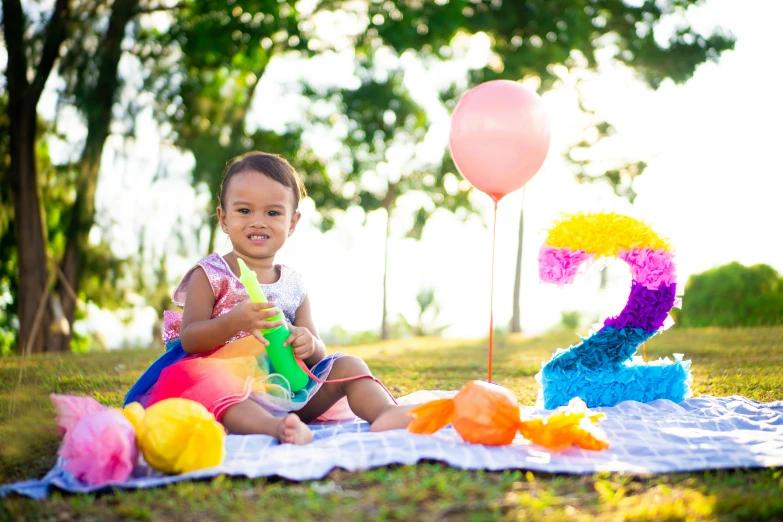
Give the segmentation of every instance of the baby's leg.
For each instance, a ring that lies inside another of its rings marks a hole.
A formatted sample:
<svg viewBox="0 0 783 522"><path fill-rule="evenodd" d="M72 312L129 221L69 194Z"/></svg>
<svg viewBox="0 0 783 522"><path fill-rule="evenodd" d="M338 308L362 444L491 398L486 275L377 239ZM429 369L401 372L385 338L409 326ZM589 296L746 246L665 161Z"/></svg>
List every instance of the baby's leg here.
<svg viewBox="0 0 783 522"><path fill-rule="evenodd" d="M298 412L303 422L309 422L315 419L323 413L342 397L347 396L352 411L360 418L371 423L371 431L379 431L402 428L406 427L411 419L406 413L414 406L410 405L395 405L392 399L383 387L377 382L369 378L363 378L344 382L330 383L323 384L313 398ZM360 358L352 356L343 356L336 360L329 375L327 380L339 379L361 375L366 375L371 373L365 362Z"/></svg>
<svg viewBox="0 0 783 522"><path fill-rule="evenodd" d="M248 399L227 408L221 419L222 423L230 433L239 434L263 434L275 437L283 443L306 444L312 441L313 436L308 426L302 422L296 414L292 413L283 418L275 417L254 401Z"/></svg>

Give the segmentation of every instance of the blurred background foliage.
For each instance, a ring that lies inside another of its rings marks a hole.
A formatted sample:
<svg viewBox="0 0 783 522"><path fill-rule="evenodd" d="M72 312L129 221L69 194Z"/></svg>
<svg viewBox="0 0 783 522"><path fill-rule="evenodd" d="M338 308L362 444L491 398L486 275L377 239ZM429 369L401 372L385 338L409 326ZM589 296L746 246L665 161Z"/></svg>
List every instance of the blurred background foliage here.
<svg viewBox="0 0 783 522"><path fill-rule="evenodd" d="M706 35L683 23L668 37L657 34L662 20L681 15L700 0L646 1L631 5L618 0L511 1L495 0L319 0L283 3L276 0L57 0L51 4L3 0L2 42L9 60L0 87L0 303L0 343L5 351L60 351L92 344L74 336L72 326L89 304L116 310L140 299L160 312L168 306L168 290L173 281L167 269L167 254L148 246L146 224L139 229L139 249L128 256L117 256L110 247L110 226L96 209L95 200L106 142L131 142L136 135L139 114L152 108L163 143L192 160L191 182L207 195L198 227L173 233L172 243L206 252L214 250L216 233L213 216L222 172L231 157L258 148L288 157L300 171L320 217L321 230L328 230L342 211L357 207L366 213L384 209L389 223L400 196L423 194L407 235L418 240L435 208L445 209L464 219L474 213L468 184L462 183L446 149L436 161L424 159L419 150L431 123L428 112L412 95L405 64L416 63L426 68L465 58L472 36L481 35L489 41L490 56L484 65L467 69L463 78L437 86L441 110L451 111L464 91L481 82L496 79L532 82L541 94L566 80L573 71L594 75L600 53L633 69L652 89L668 78L678 83L689 79L698 65L716 59L735 44L732 36L717 29ZM345 77L336 74L326 82L298 76L280 88L301 95L304 115L277 129L250 122L257 88L274 60L315 60L348 49L354 54L354 71ZM644 158L596 158L591 151L615 132L611 124L596 117L584 128L584 137L564 152L577 180L607 182L619 196L634 201L633 181L645 170ZM312 132L327 132L341 144L333 154L318 154L305 137ZM37 108L47 81L56 99L54 119L42 119ZM381 338L393 335L386 308L386 277L390 229L387 225ZM438 323L424 324L421 315L407 330L438 333ZM64 138L75 120L85 134L76 140ZM54 142L69 149L53 162L48 145ZM166 159L161 159L158 180L168 177ZM420 307L434 310L434 295ZM100 180L119 176L109 171ZM582 105L587 116L595 109Z"/></svg>
<svg viewBox="0 0 783 522"><path fill-rule="evenodd" d="M690 277L685 287L684 304L682 310L675 310L678 323L685 327L699 327L708 326L729 327L775 325L783 324L783 279L770 265L762 264L747 266L733 262Z"/></svg>

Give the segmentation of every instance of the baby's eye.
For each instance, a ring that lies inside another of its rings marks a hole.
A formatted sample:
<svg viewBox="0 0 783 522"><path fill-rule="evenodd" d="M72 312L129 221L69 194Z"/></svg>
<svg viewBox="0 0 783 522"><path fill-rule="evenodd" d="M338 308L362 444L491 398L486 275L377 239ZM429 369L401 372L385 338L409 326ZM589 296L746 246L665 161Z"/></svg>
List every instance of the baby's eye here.
<svg viewBox="0 0 783 522"><path fill-rule="evenodd" d="M275 216L279 216L280 214L280 212L273 210L272 210L268 212L269 215L274 217Z"/></svg>
<svg viewBox="0 0 783 522"><path fill-rule="evenodd" d="M249 214L250 212L250 210L246 208L241 208L236 211L240 213L241 214Z"/></svg>

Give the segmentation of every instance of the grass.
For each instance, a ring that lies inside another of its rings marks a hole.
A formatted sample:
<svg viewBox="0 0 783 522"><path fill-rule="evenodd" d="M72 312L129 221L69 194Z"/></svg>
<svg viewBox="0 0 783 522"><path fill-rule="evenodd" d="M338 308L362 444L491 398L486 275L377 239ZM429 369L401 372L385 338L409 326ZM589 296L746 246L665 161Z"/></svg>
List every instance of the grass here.
<svg viewBox="0 0 783 522"><path fill-rule="evenodd" d="M38 502L16 496L0 500L0 520L180 520L205 519L228 520L260 519L267 520L518 520L783 520L783 469L734 470L638 477L616 474L585 476L552 475L518 470L502 472L461 471L429 461L413 466L390 466L362 472L332 471L324 480L298 483L272 478L250 480L221 477L211 481L178 483L165 488L87 495L73 495L54 492L47 500ZM89 394L108 405L119 405L125 392L158 353L148 350L101 353L37 356L24 361L19 358L0 358L0 483L40 477L54 464L59 443L48 393ZM673 330L646 343L650 358L684 352L693 362L694 394L741 395L760 401L783 400L783 327ZM470 379L486 378L486 342L433 339L414 339L347 348L341 350L362 356L397 396L422 389L456 389ZM510 336L496 340L493 379L515 392L523 404L534 404L538 386L533 377L557 346L565 347L577 340L573 334L562 333L533 338Z"/></svg>

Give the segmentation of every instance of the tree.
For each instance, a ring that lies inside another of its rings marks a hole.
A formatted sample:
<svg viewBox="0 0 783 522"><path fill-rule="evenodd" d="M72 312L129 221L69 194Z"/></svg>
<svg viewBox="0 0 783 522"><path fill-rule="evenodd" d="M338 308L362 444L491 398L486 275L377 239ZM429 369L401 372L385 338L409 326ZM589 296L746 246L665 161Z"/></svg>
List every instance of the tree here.
<svg viewBox="0 0 783 522"><path fill-rule="evenodd" d="M518 241L516 255L515 266L514 283L512 297L512 316L510 321L509 330L512 333L521 333L521 305L520 301L521 291L524 229L524 201L525 189L523 186L520 204L520 212L518 228Z"/></svg>
<svg viewBox="0 0 783 522"><path fill-rule="evenodd" d="M378 80L370 59L358 59L359 88L353 89L318 90L305 85L302 93L320 101L329 100L335 108L327 122L310 113L307 121L281 135L260 129L250 132L246 128L246 120L258 84L271 59L276 56L311 56L328 50L312 40L306 24L297 24L299 15L291 5L274 1L238 3L229 9L206 2L176 12L171 31L165 34L149 34L150 42L139 40L139 50L153 47L148 43L161 42L164 50L177 52L168 56L159 53L144 60L151 73L147 83L157 84L160 120L172 126L173 143L193 153L196 163L193 181L206 183L211 194L217 195L226 161L255 147L291 158L302 175L309 195L314 201L321 217L321 230L330 229L337 214L350 206L360 206L367 212L383 208L389 218L400 195L410 190L437 191L447 207L465 206L467 199L464 194L451 194L442 189L442 172L392 173L383 190L369 189L360 182L363 175L385 176L377 170L387 165L386 152L414 134L419 140L427 123L423 110L411 100L402 85L402 77L393 71L384 79ZM343 154L339 160L323 162L301 141L302 128L331 127L341 120L351 130L343 136ZM419 237L432 208L418 210L411 237ZM386 337L386 272L384 267L384 306L382 329ZM210 225L209 251L213 248L216 228ZM325 163L330 163L341 175L329 175ZM250 15L259 10L266 14L262 22ZM208 204L211 212L218 202L213 198ZM218 17L220 9L227 12Z"/></svg>
<svg viewBox="0 0 783 522"><path fill-rule="evenodd" d="M117 101L120 82L118 71L126 29L132 20L141 13L139 0L115 0L110 8L98 1L81 3L78 14L81 19L93 14L81 24L75 24L75 32L69 42L66 55L59 68L60 74L69 81L64 96L71 96L86 120L87 134L78 163L78 175L75 185L76 198L66 218L66 244L59 269L63 275L58 281L56 290L67 322L73 323L77 304L76 299L85 258L89 249L89 234L95 220L95 197L104 146L110 134L110 126L113 119L113 107ZM70 350L71 334L70 329L52 339L47 349L51 351L66 351ZM101 12L110 9L108 13Z"/></svg>
<svg viewBox="0 0 783 522"><path fill-rule="evenodd" d="M454 176L442 168L448 161L437 165L429 164L417 157L417 145L425 136L429 123L426 112L410 95L403 82L403 70L375 68L369 53L363 54L361 50L356 72L361 82L357 88L334 90L324 92L310 91L311 96L331 101L335 106L335 113L330 116L332 124L342 121L347 130L342 139L343 179L338 191L351 193L347 203L363 208L365 214L382 209L386 216L382 286L381 339L387 339L391 336L388 321L388 260L392 216L400 198L415 193L426 195L428 200L418 205L408 237L419 240L427 220L436 208L435 203L451 212L466 211L463 216L473 211L466 189L460 187L455 178L453 184L444 183L445 177Z"/></svg>
<svg viewBox="0 0 783 522"><path fill-rule="evenodd" d="M33 10L26 14L19 0L3 1L3 32L9 58L6 74L8 97L8 194L14 208L14 233L19 270L18 309L21 348L32 336L36 313L40 308L43 326L50 323L46 296L52 277L47 266L46 221L36 170L37 102L55 65L67 85L62 94L83 113L88 131L74 185L72 209L61 213L60 227L66 232L57 295L71 321L75 315L74 297L87 274L87 238L95 217L94 195L103 147L117 113L133 114L134 103L117 99L122 80L116 71L124 50L131 50L148 73L142 90L155 94L163 123L170 122L175 144L194 153L197 165L193 179L206 182L213 195L225 160L249 148L259 147L288 155L305 168L307 186L325 218L321 224L328 228L331 216L352 204L375 209L390 195L360 190L348 197L343 180L327 174L320 160L301 145L300 129L294 128L282 135L243 128L255 88L272 56L293 50L305 56L314 53L298 12L288 3L266 0L224 2L187 0L173 5L146 0L56 0L49 13ZM696 2L674 1L661 7L651 2L632 8L617 0L560 2L552 6L542 0L519 3L456 0L451 2L366 2L362 15L370 22L355 44L360 62L384 45L399 54L412 48L425 60L439 60L461 50L452 42L457 34L487 33L494 54L487 67L471 72L469 84L489 79L540 76L543 91L559 80L555 65L595 67L594 51L613 37L618 59L637 68L654 87L667 76L683 82L704 59L713 59L732 42L720 35L703 38L689 29L678 31L669 47L659 47L653 35L657 21ZM422 191L437 197L442 182L455 172L447 154L441 167L426 167L410 177ZM142 23L144 13L167 9L173 18L169 31L155 31ZM343 107L370 102L378 89L361 88L352 95L348 91ZM374 168L351 161L344 177L356 180ZM67 338L44 342L40 335L32 349L65 349ZM419 233L432 209L424 205L417 213L413 236ZM452 108L460 89L455 86L441 93L445 104ZM316 9L360 5L336 0L318 2ZM365 144L372 149L375 133L364 133ZM467 194L449 194L441 189L441 196L467 200ZM381 117L396 116L390 101ZM365 75L361 85L384 84ZM354 130L363 132L362 113ZM370 126L379 114L366 114ZM393 126L404 124L403 118L394 118ZM393 95L407 96L399 87ZM49 253L53 264L60 258ZM3 234L4 245L12 235ZM437 187L427 185L435 177Z"/></svg>
<svg viewBox="0 0 783 522"><path fill-rule="evenodd" d="M143 33L136 44L136 51L149 74L146 80L147 89L154 93L160 123L171 129L171 138L174 145L194 155L193 182L205 183L211 195L207 211L214 213L223 172L229 160L249 150L260 149L290 158L302 175L310 196L325 209L344 206L342 200L330 191L330 182L319 160L301 143L301 127L294 125L282 134L265 129L247 130L246 123L257 87L273 57L314 55L308 48L307 35L300 30L301 15L291 3L274 0L246 0L228 3L213 1L183 3L174 12L170 28L165 32L151 30ZM214 249L216 227L211 224L207 251Z"/></svg>
<svg viewBox="0 0 783 522"><path fill-rule="evenodd" d="M47 264L46 248L38 185L35 148L38 128L37 105L47 81L53 69L68 31L67 23L71 4L66 0L56 0L50 18L38 27L31 26L19 0L3 0L3 31L8 57L6 76L8 99L7 109L9 134L8 150L9 162L7 177L14 209L14 233L16 240L19 279L18 300L19 334L18 346L23 350L42 351L48 344L42 335L35 336L34 325L37 316L42 324L49 324L49 314L46 308L51 281Z"/></svg>
<svg viewBox="0 0 783 522"><path fill-rule="evenodd" d="M733 262L690 277L685 288L685 302L682 310L677 313L677 322L684 327L699 327L710 326L729 327L783 324L783 278L769 265L759 264L748 267L737 262Z"/></svg>
<svg viewBox="0 0 783 522"><path fill-rule="evenodd" d="M635 70L648 85L655 89L667 78L679 83L689 80L699 63L716 60L723 51L733 48L734 41L730 36L717 31L710 35L702 35L691 27L681 27L669 35L666 44L658 43L668 36L660 34L659 22L670 16L681 16L689 7L703 3L702 0L670 0L663 2L646 1L638 5L630 5L620 0L569 0L557 2L538 0L515 2L496 0L453 0L445 2L370 2L367 17L372 21L364 36L369 42L380 41L400 54L413 49L424 61L447 60L459 52L452 44L458 35L484 33L489 37L491 56L485 67L471 71L467 87L495 79L519 80L534 77L540 80L540 93L557 86L563 75L575 68L594 70L598 64L596 53L600 48L612 50L614 59ZM632 180L644 171L644 162L631 162L597 173L590 172L586 163L575 162L575 174L580 181L607 180L618 194L633 200ZM453 108L462 89L451 88L443 96L447 107ZM599 140L613 130L606 121L594 125ZM514 307L518 308L520 286L518 274L515 284ZM520 331L519 313L512 320L512 331ZM584 140L578 147L593 147L596 141ZM520 215L520 246L523 238L523 215ZM521 265L521 246L517 252L517 264Z"/></svg>
<svg viewBox="0 0 783 522"><path fill-rule="evenodd" d="M400 320L404 327L414 335L419 337L426 336L440 336L444 330L450 327L450 324L442 325L437 324L438 317L440 313L440 308L435 295L435 289L427 287L420 289L416 296L416 299L419 310L415 324L410 323L403 314L400 314Z"/></svg>
<svg viewBox="0 0 783 522"><path fill-rule="evenodd" d="M43 233L47 257L53 260L62 258L67 244L65 218L70 212L76 198L74 187L79 173L75 164L53 164L49 152L49 140L61 138L54 130L52 123L38 118L35 155L36 160L37 184L42 207ZM13 209L7 183L2 183L0 190L0 291L0 308L4 309L0 317L0 352L9 353L15 349L21 349L24 345L18 345L16 332L18 318L13 305L19 301L19 271ZM82 274L81 293L83 299L93 301L100 306L117 307L121 302L123 295L119 282L124 270L124 261L116 259L105 240L89 247L83 254L85 269ZM57 294L51 294L48 306L43 310L51 314L51 321L44 330L59 335L70 331L70 322L66 320L62 305ZM3 131L7 123L4 92L0 94L0 135L7 139L8 133ZM8 162L7 146L8 140L0 138L0 167ZM54 271L49 277L62 277L61 272ZM5 174L8 170L0 168L0 173Z"/></svg>
<svg viewBox="0 0 783 522"><path fill-rule="evenodd" d="M122 81L117 71L124 51L129 49L152 71L144 88L156 94L173 91L177 101L169 115L181 144L194 151L197 160L196 181L207 177L215 193L223 164L238 151L252 147L246 140L229 139L230 150L216 150L215 130L236 137L241 133L252 92L243 90L255 83L251 69L261 76L270 56L264 41L279 37L281 28L287 26L296 38L296 13L284 3L271 0L234 2L183 2L173 6L141 0L117 0L110 4L102 0L86 0L56 3L48 23L25 42L18 28L25 27L27 18L19 2L4 2L4 26L9 54L9 128L14 129L8 148L11 161L11 189L28 199L14 197L16 222L26 234L16 233L19 261L21 291L16 294L20 320L20 348L31 334L36 305L46 313L38 323L47 332L49 320L43 290L37 294L28 291L31 285L48 292L52 277L47 273L45 240L35 219L45 213L36 197L39 190L28 150L35 147L35 136L17 123L33 114L44 83L60 55L58 71L66 84L59 96L84 115L87 134L71 189L75 198L61 218L66 235L65 247L60 256L49 256L55 264L61 259L60 273L54 298L62 307L69 324L73 322L80 283L94 275L83 271L92 262L92 268L107 268L89 258L89 233L95 221L95 196L103 149L116 113L123 113L132 133L134 113L139 109L135 102L118 99ZM175 22L168 33L148 29L140 21L141 15L166 10L173 12ZM297 148L298 135L280 137L273 133L256 133L254 142L264 141L267 149L282 152ZM71 335L68 331L45 341L39 337L34 350L68 350ZM26 54L40 49L43 54L31 89L24 90L27 72ZM183 57L186 68L172 67L166 82L161 80L162 66L153 67L161 57ZM104 248L99 259L110 262L111 251ZM238 34L234 23L254 30ZM27 184L13 183L15 171L26 173L16 177ZM225 88L234 86L235 96L225 96ZM177 115L187 118L177 127ZM173 83L183 88L166 91ZM28 112L20 115L12 109L21 108ZM204 127L212 116L215 124ZM27 104L17 102L22 94ZM279 41L275 46L278 50L285 45ZM3 235L3 243L11 236Z"/></svg>
<svg viewBox="0 0 783 522"><path fill-rule="evenodd" d="M52 284L56 279L56 292L51 298L52 310L59 311L67 326L74 321L83 264L100 271L98 289L116 280L117 263L107 245L88 246L88 235L95 218L94 198L103 148L113 117L112 110L120 83L117 72L127 25L142 12L138 0L117 0L110 5L100 0L57 1L44 24L45 13L31 8L27 14L18 0L3 3L3 21L5 40L9 57L6 74L9 96L8 111L11 140L9 145L11 198L14 202L15 240L14 249L18 258L18 292L12 292L19 318L19 349L35 351L64 351L70 348L71 329L66 327L52 332L47 304ZM62 166L69 174L49 185L59 187L61 206L41 205L43 192L36 165L44 156L36 158L36 150L44 146L37 131L39 124L36 108L45 84L55 68L67 85L62 94L81 110L86 120L87 135L77 168L73 165ZM63 232L64 241L60 245L53 243L52 231ZM28 63L28 56L41 55L36 63ZM87 278L94 280L95 273L86 272Z"/></svg>
<svg viewBox="0 0 783 522"><path fill-rule="evenodd" d="M13 218L14 212L9 180L6 179L10 162L9 121L7 112L8 96L3 91L0 95L0 305L3 313L0 313L0 355L11 353L15 346L15 336L11 334L15 330L13 322L16 316L11 307L18 292L18 272ZM6 294L11 300L10 304L5 298Z"/></svg>

